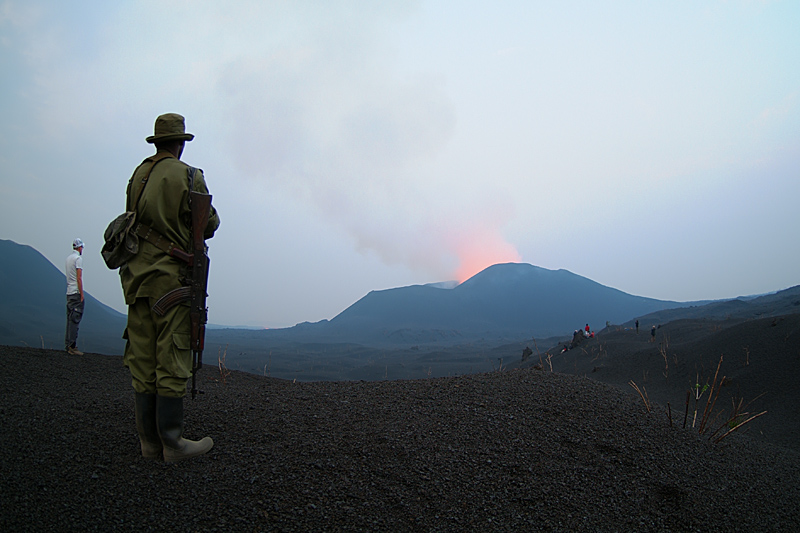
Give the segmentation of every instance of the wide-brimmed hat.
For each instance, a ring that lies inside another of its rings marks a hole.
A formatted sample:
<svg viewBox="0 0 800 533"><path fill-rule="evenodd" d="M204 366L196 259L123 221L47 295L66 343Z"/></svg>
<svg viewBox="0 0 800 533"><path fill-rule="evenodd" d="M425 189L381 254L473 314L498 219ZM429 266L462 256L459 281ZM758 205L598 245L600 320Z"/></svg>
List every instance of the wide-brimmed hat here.
<svg viewBox="0 0 800 533"><path fill-rule="evenodd" d="M154 135L146 138L146 142L150 143L177 140L191 141L195 136L185 132L185 120L182 115L174 113L169 113L158 116L155 122Z"/></svg>

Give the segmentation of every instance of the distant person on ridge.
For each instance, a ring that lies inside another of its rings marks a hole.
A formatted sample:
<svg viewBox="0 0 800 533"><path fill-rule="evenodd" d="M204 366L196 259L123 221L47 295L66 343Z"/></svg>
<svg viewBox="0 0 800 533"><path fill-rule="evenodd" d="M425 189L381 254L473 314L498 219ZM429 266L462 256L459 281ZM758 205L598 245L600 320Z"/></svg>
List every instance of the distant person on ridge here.
<svg viewBox="0 0 800 533"><path fill-rule="evenodd" d="M635 323L636 334L640 333L639 332L639 323L638 318Z"/></svg>
<svg viewBox="0 0 800 533"><path fill-rule="evenodd" d="M655 342L656 331L656 327L654 324L651 329L651 342Z"/></svg>
<svg viewBox="0 0 800 533"><path fill-rule="evenodd" d="M85 245L79 237L73 240L73 252L67 257L65 273L67 286L66 293L66 308L67 316L65 338L65 350L72 355L84 355L77 348L78 329L84 310L84 294L82 270L82 251Z"/></svg>
<svg viewBox="0 0 800 533"><path fill-rule="evenodd" d="M143 457L153 459L163 457L168 463L208 453L214 442L207 436L197 442L183 438L184 418L183 399L192 367L190 306L186 303L175 305L161 315L152 310L154 303L167 293L184 285L191 272L189 265L173 256L153 242L140 237L138 253L120 268L120 277L128 312L128 319L124 337L127 341L124 353L124 364L130 370L135 394L135 418ZM147 142L155 145L156 154L145 159L135 170L127 186L127 209L136 204L137 222L147 226L166 241L185 251L192 251L190 191L208 194L202 171L180 161L186 141L191 141L195 136L185 132L184 116L171 113L157 117L153 136L146 138ZM219 217L212 206L203 238L212 238L219 225Z"/></svg>

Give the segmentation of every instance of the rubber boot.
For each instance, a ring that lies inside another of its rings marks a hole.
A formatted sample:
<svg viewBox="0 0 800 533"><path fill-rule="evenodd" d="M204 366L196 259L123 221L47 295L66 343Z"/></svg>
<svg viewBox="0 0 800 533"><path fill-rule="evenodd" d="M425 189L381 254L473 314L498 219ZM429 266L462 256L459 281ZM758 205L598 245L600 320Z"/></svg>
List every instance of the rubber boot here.
<svg viewBox="0 0 800 533"><path fill-rule="evenodd" d="M194 441L183 438L183 398L175 398L158 395L156 404L157 424L158 432L163 448L164 461L173 462L190 458L207 453L213 447L213 440L209 437L205 437L199 441Z"/></svg>
<svg viewBox="0 0 800 533"><path fill-rule="evenodd" d="M142 456L147 459L159 459L163 456L162 449L162 444L159 435L156 423L156 394L140 393L135 393L135 415L137 431L139 435L141 446Z"/></svg>

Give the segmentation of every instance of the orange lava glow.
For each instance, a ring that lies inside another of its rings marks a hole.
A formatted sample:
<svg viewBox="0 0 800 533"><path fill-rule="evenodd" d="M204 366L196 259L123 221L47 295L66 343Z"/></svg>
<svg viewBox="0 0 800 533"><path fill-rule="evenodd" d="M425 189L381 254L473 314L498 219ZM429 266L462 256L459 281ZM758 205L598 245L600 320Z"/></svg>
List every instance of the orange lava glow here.
<svg viewBox="0 0 800 533"><path fill-rule="evenodd" d="M461 283L490 266L500 263L521 262L521 258L515 247L507 242L497 234L488 232L481 235L474 236L469 241L461 243L457 251L459 259L459 265L455 274L457 281Z"/></svg>

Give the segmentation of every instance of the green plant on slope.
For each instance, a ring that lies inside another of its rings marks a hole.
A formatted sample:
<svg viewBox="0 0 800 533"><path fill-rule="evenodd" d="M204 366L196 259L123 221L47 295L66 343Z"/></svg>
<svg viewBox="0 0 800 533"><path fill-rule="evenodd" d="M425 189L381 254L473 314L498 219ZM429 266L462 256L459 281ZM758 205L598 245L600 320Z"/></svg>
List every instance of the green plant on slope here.
<svg viewBox="0 0 800 533"><path fill-rule="evenodd" d="M706 402L698 427L698 431L701 435L706 433L723 414L721 410L714 416L714 408L722 386L725 381L725 375L718 381L720 369L723 359L721 355L711 386L707 383L701 387L699 383L699 376L694 388L695 406L692 427L696 427L697 411L697 404L701 397L708 391ZM755 415L744 410L760 395L746 405L745 405L742 398L732 400L733 404L731 412L716 430L711 433L709 438L714 442L718 443L733 432L756 418L766 414L766 410ZM688 413L689 395L692 391L687 392L687 415ZM686 426L686 417L683 425Z"/></svg>
<svg viewBox="0 0 800 533"><path fill-rule="evenodd" d="M690 393L694 398L694 403L692 427L697 427L697 423L698 403L700 399L707 391L709 392L700 422L698 431L701 435L707 430L708 422L719 394L720 388L725 379L724 375L718 385L717 380L721 364L723 360L723 356L721 356L711 385L708 384L708 380L702 387L699 382L699 373L697 376L695 385L687 394L687 416L688 414L688 400ZM684 422L684 428L686 425L686 416Z"/></svg>

